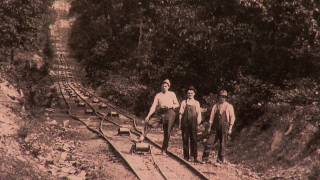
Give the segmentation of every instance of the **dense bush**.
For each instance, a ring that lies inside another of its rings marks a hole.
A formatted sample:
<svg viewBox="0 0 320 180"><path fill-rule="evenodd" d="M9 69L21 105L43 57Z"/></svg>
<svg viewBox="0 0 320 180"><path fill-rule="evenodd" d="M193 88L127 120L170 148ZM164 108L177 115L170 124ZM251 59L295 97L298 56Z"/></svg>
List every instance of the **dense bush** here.
<svg viewBox="0 0 320 180"><path fill-rule="evenodd" d="M0 12L1 16L0 27L1 34L0 41L0 47L2 52L13 49L17 49L19 50L23 49L28 50L32 50L39 47L42 43L40 38L43 31L44 26L48 23L50 13L49 12L49 8L53 0L28 0L24 1L16 0L5 0L0 2Z"/></svg>
<svg viewBox="0 0 320 180"><path fill-rule="evenodd" d="M164 1L149 0L123 1L99 0L94 1L78 0L72 2L72 13L78 17L73 28L70 44L79 60L84 65L89 79L95 79L94 85L100 86L109 74L118 74L124 77L136 79L149 88L149 92L154 92L163 78L170 78L173 82L173 87L181 96L182 89L191 84L195 85L199 89L200 97L207 96L221 88L225 88L237 95L234 103L241 102L240 116L244 118L252 116L253 106L261 101L284 100L280 90L287 86L287 82L306 77L317 80L320 54L319 29L320 15L318 2L311 0L298 0L294 1L284 0L229 0L225 1L213 0L183 1L176 0ZM146 101L151 102L150 98L146 99L139 106L146 106ZM238 87L246 90L238 93ZM153 97L143 93L143 97Z"/></svg>
<svg viewBox="0 0 320 180"><path fill-rule="evenodd" d="M2 0L0 3L0 30L1 34L0 39L0 62L8 62L7 71L8 79L13 81L13 83L23 90L28 99L33 94L30 92L34 89L42 89L38 85L42 83L50 83L47 79L43 78L48 74L48 60L52 55L51 43L49 40L49 26L53 19L53 15L50 8L54 0Z"/></svg>

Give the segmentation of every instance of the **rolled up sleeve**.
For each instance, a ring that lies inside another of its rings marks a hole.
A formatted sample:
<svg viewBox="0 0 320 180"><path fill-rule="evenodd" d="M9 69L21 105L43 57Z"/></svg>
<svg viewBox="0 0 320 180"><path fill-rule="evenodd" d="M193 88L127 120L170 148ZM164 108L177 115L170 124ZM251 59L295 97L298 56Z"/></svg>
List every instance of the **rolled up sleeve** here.
<svg viewBox="0 0 320 180"><path fill-rule="evenodd" d="M231 104L228 108L228 112L229 120L230 129L232 129L233 126L235 121L236 120L235 115L234 109L232 105Z"/></svg>
<svg viewBox="0 0 320 180"><path fill-rule="evenodd" d="M149 117L155 112L158 105L159 99L159 95L157 94L154 98L154 100L151 107L150 108L149 112L147 116L148 117Z"/></svg>
<svg viewBox="0 0 320 180"><path fill-rule="evenodd" d="M178 101L175 93L171 93L173 94L173 107L174 109L179 107L179 105L180 105Z"/></svg>
<svg viewBox="0 0 320 180"><path fill-rule="evenodd" d="M179 109L179 114L183 114L185 110L186 102L184 99L181 103L180 110Z"/></svg>
<svg viewBox="0 0 320 180"><path fill-rule="evenodd" d="M197 116L197 120L198 124L200 124L202 120L201 109L200 104L198 101L196 105Z"/></svg>
<svg viewBox="0 0 320 180"><path fill-rule="evenodd" d="M216 106L215 104L212 108L209 120L210 125L212 125L215 117Z"/></svg>

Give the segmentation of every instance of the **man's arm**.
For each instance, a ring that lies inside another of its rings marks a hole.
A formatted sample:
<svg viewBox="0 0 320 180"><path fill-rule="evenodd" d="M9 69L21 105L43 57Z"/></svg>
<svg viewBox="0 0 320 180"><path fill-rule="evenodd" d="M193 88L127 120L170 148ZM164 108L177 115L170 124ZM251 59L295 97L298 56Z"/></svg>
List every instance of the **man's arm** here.
<svg viewBox="0 0 320 180"><path fill-rule="evenodd" d="M197 112L197 123L200 124L202 120L202 117L200 104L197 100L196 110Z"/></svg>
<svg viewBox="0 0 320 180"><path fill-rule="evenodd" d="M171 107L175 109L178 108L180 104L179 103L177 99L176 94L173 92L172 91L173 95L173 107Z"/></svg>
<svg viewBox="0 0 320 180"><path fill-rule="evenodd" d="M229 118L230 116L229 129L229 134L233 133L232 132L232 130L235 120L235 116L234 109L232 105L231 104L228 108Z"/></svg>
<svg viewBox="0 0 320 180"><path fill-rule="evenodd" d="M185 101L186 100L182 101L181 106L179 112L179 128L181 128L181 124L182 116L184 112L186 103Z"/></svg>
<svg viewBox="0 0 320 180"><path fill-rule="evenodd" d="M209 127L208 131L209 133L212 127L213 122L215 117L216 106L215 104L212 108L209 121Z"/></svg>
<svg viewBox="0 0 320 180"><path fill-rule="evenodd" d="M158 104L158 93L154 98L154 100L152 106L151 106L148 114L145 119L147 122L151 116L156 110L156 108Z"/></svg>

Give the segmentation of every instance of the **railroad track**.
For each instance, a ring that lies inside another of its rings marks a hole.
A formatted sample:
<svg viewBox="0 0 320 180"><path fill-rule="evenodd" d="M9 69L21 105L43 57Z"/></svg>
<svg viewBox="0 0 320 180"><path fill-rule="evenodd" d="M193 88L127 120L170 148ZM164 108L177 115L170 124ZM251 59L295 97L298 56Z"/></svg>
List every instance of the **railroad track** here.
<svg viewBox="0 0 320 180"><path fill-rule="evenodd" d="M121 109L111 104L104 99L97 96L80 85L70 73L70 68L62 56L60 59L60 67L65 67L60 69L59 70L59 90L63 98L67 105L69 115L74 119L81 122L83 124L91 131L95 133L106 141L129 168L135 174L138 179L209 179L203 173L199 171L186 161L174 153L169 151L167 156L161 155L161 146L146 136L146 140L151 146L151 152L144 155L133 154L130 150L135 141L140 137L141 132L136 123L137 118L133 116ZM79 109L78 105L80 102L84 102L86 109L84 111L91 109L91 120L81 117L75 109ZM126 127L130 129L131 134L129 137L125 136L117 136L117 130L121 127ZM119 114L123 118L117 117L109 117L107 116L112 110ZM102 103L108 106L100 110L99 107Z"/></svg>
<svg viewBox="0 0 320 180"><path fill-rule="evenodd" d="M138 179L153 179L186 179L209 179L205 175L175 153L169 151L167 156L161 155L161 146L147 136L145 141L149 143L151 147L150 153L147 153L143 155L132 153L131 148L134 143L141 135L141 126L137 125L139 119L126 111L116 106L104 99L96 95L92 92L82 86L77 82L81 82L75 77L76 73L72 72L75 68L71 66L72 62L63 56L60 56L61 53L67 54L67 46L64 41L67 37L67 33L63 34L63 28L58 27L52 31L53 44L59 55L56 62L55 74L59 92L66 105L66 110L71 118L80 122L98 136L106 141L122 161L133 173ZM117 130L121 127L126 127L130 129L130 136L119 136ZM118 117L111 117L107 115L112 111L120 115ZM98 107L103 103L107 106L104 108ZM86 114L86 110L90 110L92 114ZM58 19L63 17L58 14Z"/></svg>

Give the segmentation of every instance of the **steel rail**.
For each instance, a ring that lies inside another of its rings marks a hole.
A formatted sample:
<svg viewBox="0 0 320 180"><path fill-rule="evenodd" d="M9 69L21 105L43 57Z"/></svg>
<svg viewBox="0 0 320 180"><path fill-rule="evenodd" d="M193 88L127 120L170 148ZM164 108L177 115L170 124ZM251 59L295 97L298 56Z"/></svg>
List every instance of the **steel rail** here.
<svg viewBox="0 0 320 180"><path fill-rule="evenodd" d="M78 97L90 107L90 109L92 109L94 113L100 120L99 130L99 135L100 133L103 138L105 136L103 132L103 121L105 121L105 120L119 127L123 127L121 125L113 121L108 118L107 118L97 111L96 110L93 106L82 97L69 83L66 84L72 89L74 93L76 93ZM155 161L153 156L151 153L151 159L152 161L154 166L162 177L166 180L168 179L164 173ZM96 130L91 130L93 129L89 127L83 122L90 130L96 133L98 133ZM138 136L139 134L131 130L130 130L132 133Z"/></svg>
<svg viewBox="0 0 320 180"><path fill-rule="evenodd" d="M95 133L100 137L104 139L110 146L114 151L125 163L138 179L142 180L142 178L138 173L136 170L124 156L116 147L103 133L96 130L92 128L86 123L78 117L77 116L72 114L72 110L70 104L67 100L64 94L63 95L60 79L61 81L61 77L59 77L59 82L58 84L61 95L64 101L68 108L67 113L71 118L76 120L80 122L84 125L91 131ZM66 84L70 87L68 83ZM60 60L61 62L61 59Z"/></svg>
<svg viewBox="0 0 320 180"><path fill-rule="evenodd" d="M78 83L76 88L80 88L91 95L93 97L98 99L102 102L106 102L106 105L110 108L129 119L133 122L133 126L134 130L130 130L132 134L138 135L142 135L142 132L137 128L136 121L137 118L133 116L121 109L113 105L107 100L98 96L93 93L92 93L85 88L83 87L79 87ZM186 166L191 171L202 179L209 179L206 175L197 169L188 162L174 153L170 151L167 151L167 154L173 158L177 160L182 164ZM92 109L95 115L101 119L103 119L119 127L121 127L121 125L107 118L102 114L98 111L79 94L68 82L68 85L78 96L79 97ZM158 148L159 149L161 149L161 145L153 141L153 140L146 136L145 139L154 146ZM70 77L68 78L74 82L76 82L74 77ZM66 62L65 63L65 67L69 67ZM72 84L77 84L75 83L74 83Z"/></svg>
<svg viewBox="0 0 320 180"><path fill-rule="evenodd" d="M135 121L139 118L134 118L134 117L128 114L119 108L116 107L112 105L105 99L98 96L97 96L86 89L84 88L80 88L90 94L91 96L99 99L100 101L105 102L106 102L106 105L110 107L114 110L131 120L132 120L134 128L134 130L130 129L131 133L138 135L142 135L142 132L138 129L136 124ZM201 177L201 179L209 180L209 178L203 173L197 169L188 162L174 153L168 150L167 153L169 155L180 162L180 163L184 165L189 169L195 174L200 177ZM96 111L94 107L89 103L86 102L89 107L93 110L98 117L103 118L109 122L113 123L113 124L118 126L121 127L121 125L103 116L103 114L98 111ZM159 149L161 149L161 145L153 141L153 140L146 136L145 139L154 146L158 148ZM75 88L71 87L69 87L73 89Z"/></svg>

